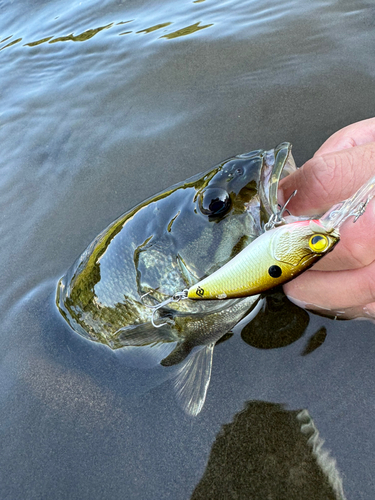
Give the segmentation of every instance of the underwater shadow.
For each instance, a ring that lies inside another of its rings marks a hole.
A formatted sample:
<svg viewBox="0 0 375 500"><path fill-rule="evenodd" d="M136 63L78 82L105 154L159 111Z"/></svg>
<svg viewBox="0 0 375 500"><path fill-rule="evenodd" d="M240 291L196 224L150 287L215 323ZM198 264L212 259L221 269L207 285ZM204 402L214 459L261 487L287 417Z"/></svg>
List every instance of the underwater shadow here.
<svg viewBox="0 0 375 500"><path fill-rule="evenodd" d="M307 410L286 410L283 405L260 401L251 401L246 403L245 409L236 415L232 423L224 425L217 436L212 448L204 474L191 496L191 500L226 499L230 498L243 499L258 499L299 500L303 498L314 500L345 500L341 477L336 466L336 462L322 446L323 442L315 425Z"/></svg>
<svg viewBox="0 0 375 500"><path fill-rule="evenodd" d="M243 341L253 347L261 349L272 349L285 347L299 340L305 332L309 324L309 314L304 310L292 303L284 294L281 287L278 287L264 297L261 307L255 317L242 328L241 335Z"/></svg>

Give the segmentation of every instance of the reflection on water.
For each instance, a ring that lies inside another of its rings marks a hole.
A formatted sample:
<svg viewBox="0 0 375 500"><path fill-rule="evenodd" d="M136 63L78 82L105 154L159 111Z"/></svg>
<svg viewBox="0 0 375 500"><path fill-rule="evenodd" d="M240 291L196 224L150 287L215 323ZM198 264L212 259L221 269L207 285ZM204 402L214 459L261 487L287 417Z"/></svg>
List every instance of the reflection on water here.
<svg viewBox="0 0 375 500"><path fill-rule="evenodd" d="M67 41L80 42L86 41L90 39L94 36L101 31L105 29L109 29L114 24L112 23L105 26L100 27L96 29L90 29L80 34L76 35L71 34L71 35L60 37L55 38L52 36L39 40L35 42L26 43L25 46L29 46L31 47L42 44L47 42L52 43L63 42Z"/></svg>
<svg viewBox="0 0 375 500"><path fill-rule="evenodd" d="M322 446L323 442L307 410L288 411L281 405L257 401L246 403L246 408L235 416L232 423L224 425L213 444L204 475L191 496L192 500L215 499L222 500L230 498L260 500L270 499L285 500L345 500L341 477L336 467L336 462Z"/></svg>
<svg viewBox="0 0 375 500"><path fill-rule="evenodd" d="M23 46L32 47L46 43L50 44L69 41L76 42L83 42L89 40L102 31L114 27L134 22L130 21L112 22L94 29L88 29L77 35L71 34L63 36L49 36L35 41L24 43ZM173 39L193 34L199 31L213 26L213 24L206 24L202 25L200 21L193 24L168 33L164 35L160 36L160 38ZM163 22L150 27L135 31L136 34L147 33L152 33L161 29L166 28L172 25L172 22ZM4 49L9 48L22 41L24 38L18 38L0 47L0 51ZM13 35L11 35L0 41L1 44L11 39ZM133 31L122 32L116 34L121 36L121 35L133 33Z"/></svg>
<svg viewBox="0 0 375 500"><path fill-rule="evenodd" d="M162 36L162 38L172 39L192 34L197 32L203 29L208 28L214 24L212 24L200 25L200 22L198 22L194 24L178 30L176 31Z"/></svg>
<svg viewBox="0 0 375 500"><path fill-rule="evenodd" d="M158 30L168 26L172 24L171 22L167 22L165 23L157 24L157 25L147 28L137 31L137 33L150 33Z"/></svg>
<svg viewBox="0 0 375 500"><path fill-rule="evenodd" d="M22 41L22 38L17 38L19 39L16 39L11 42L10 42L4 46L0 48L0 50L2 50L6 48L10 47ZM13 37L11 36L6 38L0 42L1 43L8 40L9 39Z"/></svg>

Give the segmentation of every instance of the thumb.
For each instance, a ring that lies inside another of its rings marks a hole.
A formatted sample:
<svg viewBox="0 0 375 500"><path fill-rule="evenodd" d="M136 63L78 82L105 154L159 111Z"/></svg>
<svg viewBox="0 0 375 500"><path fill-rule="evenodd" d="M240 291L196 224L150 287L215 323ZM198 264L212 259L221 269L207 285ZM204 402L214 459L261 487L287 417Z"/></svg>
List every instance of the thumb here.
<svg viewBox="0 0 375 500"><path fill-rule="evenodd" d="M323 213L333 205L348 198L375 173L375 141L367 144L336 152L315 156L294 173L283 179L280 183L280 199L286 200L297 189L297 195L289 202L288 209L295 215L311 215Z"/></svg>

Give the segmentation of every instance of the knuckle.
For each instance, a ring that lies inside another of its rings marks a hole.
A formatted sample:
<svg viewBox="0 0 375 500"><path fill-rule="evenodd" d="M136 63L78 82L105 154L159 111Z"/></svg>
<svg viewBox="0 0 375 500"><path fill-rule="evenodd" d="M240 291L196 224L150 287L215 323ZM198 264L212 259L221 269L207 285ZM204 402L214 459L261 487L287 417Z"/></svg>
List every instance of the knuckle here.
<svg viewBox="0 0 375 500"><path fill-rule="evenodd" d="M325 156L314 157L305 164L304 171L304 177L303 181L306 188L306 196L316 198L321 203L333 202L336 200L332 200L333 191L337 188L337 181L341 182L337 177L337 172L338 168L336 159L331 155L323 155Z"/></svg>

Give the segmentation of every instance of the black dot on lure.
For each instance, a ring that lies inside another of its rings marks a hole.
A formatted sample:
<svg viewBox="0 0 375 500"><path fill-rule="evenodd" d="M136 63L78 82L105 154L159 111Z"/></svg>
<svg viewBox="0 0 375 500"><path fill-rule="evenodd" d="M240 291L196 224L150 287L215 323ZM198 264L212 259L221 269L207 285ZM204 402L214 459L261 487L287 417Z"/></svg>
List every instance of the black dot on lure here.
<svg viewBox="0 0 375 500"><path fill-rule="evenodd" d="M281 276L282 272L282 270L279 266L275 265L273 265L269 267L268 271L269 275L273 278L277 278Z"/></svg>

